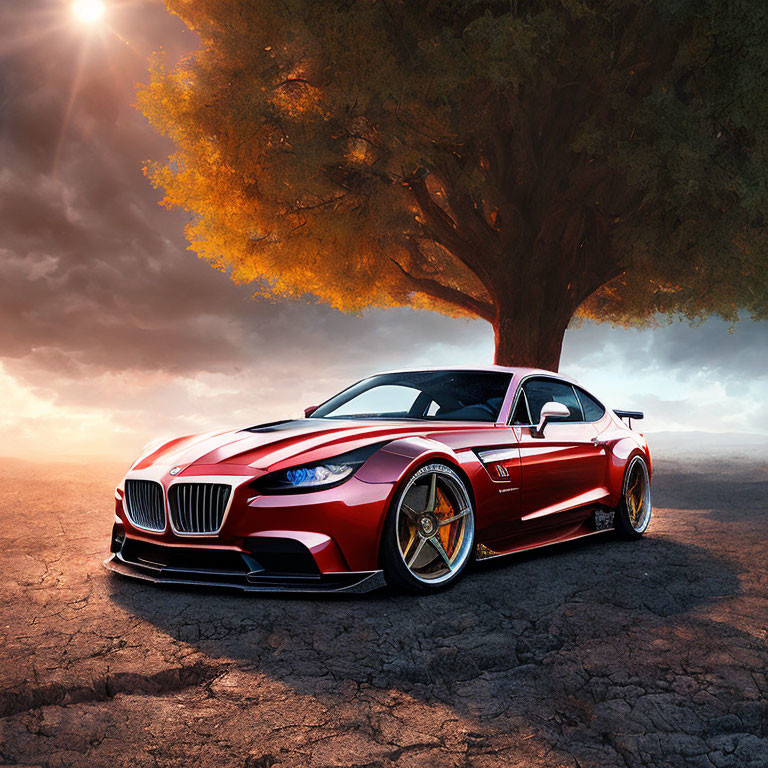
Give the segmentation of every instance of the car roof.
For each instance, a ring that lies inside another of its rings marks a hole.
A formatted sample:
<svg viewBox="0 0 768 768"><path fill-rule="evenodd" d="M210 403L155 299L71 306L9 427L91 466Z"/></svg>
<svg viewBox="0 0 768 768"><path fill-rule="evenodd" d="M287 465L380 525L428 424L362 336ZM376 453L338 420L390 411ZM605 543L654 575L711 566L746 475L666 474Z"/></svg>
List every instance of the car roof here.
<svg viewBox="0 0 768 768"><path fill-rule="evenodd" d="M370 376L386 374L443 371L486 372L497 372L511 374L517 379L533 375L546 375L567 381L573 383L578 383L576 380L563 374L543 369L524 367L512 367L495 365L477 366L470 366L455 365L451 366L418 367L383 371Z"/></svg>

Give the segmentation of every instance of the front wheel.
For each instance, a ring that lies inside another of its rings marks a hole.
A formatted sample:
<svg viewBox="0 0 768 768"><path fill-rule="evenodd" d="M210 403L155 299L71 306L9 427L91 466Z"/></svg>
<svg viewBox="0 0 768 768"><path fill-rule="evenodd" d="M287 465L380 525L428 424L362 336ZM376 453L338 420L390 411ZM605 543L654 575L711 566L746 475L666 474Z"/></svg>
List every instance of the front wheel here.
<svg viewBox="0 0 768 768"><path fill-rule="evenodd" d="M455 581L471 559L474 545L474 510L467 488L457 473L444 463L431 463L420 468L405 482L387 516L382 536L381 558L386 580L392 585L411 592L423 593L437 590Z"/></svg>
<svg viewBox="0 0 768 768"><path fill-rule="evenodd" d="M630 461L626 469L622 489L622 497L616 513L616 529L627 538L635 539L641 537L647 529L652 515L651 490L650 476L645 460L639 456L635 456Z"/></svg>

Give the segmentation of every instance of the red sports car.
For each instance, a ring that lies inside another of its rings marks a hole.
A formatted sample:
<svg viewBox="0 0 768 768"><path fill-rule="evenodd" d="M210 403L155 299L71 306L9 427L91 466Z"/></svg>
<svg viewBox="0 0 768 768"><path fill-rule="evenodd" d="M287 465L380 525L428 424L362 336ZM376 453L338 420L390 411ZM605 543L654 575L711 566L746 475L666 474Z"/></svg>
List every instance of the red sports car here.
<svg viewBox="0 0 768 768"><path fill-rule="evenodd" d="M237 430L182 437L147 447L116 490L116 513L107 567L120 574L159 583L217 585L251 591L362 592L388 583L410 591L429 592L454 582L471 562L615 529L632 539L643 535L651 518L651 459L646 440L630 426L643 413L611 410L569 378L548 371L493 366L481 369L439 369L382 373L360 381L319 406L305 409L305 419L278 421Z"/></svg>

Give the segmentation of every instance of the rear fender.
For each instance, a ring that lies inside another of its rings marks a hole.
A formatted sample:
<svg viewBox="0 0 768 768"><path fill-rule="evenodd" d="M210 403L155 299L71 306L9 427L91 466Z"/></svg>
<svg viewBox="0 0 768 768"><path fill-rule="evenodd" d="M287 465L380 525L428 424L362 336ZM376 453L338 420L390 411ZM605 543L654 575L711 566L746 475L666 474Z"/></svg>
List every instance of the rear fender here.
<svg viewBox="0 0 768 768"><path fill-rule="evenodd" d="M650 473L652 469L650 454L643 440L639 440L632 436L628 436L619 440L612 446L609 458L608 475L608 486L611 492L609 504L614 507L618 505L621 497L625 469L632 458L637 455L641 456L646 462Z"/></svg>

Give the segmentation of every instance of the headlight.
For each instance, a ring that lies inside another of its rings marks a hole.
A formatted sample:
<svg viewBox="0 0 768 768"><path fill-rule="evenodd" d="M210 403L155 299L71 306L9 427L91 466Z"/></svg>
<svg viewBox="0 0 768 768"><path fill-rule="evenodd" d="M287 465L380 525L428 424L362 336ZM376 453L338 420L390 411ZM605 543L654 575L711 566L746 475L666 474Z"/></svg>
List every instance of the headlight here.
<svg viewBox="0 0 768 768"><path fill-rule="evenodd" d="M267 474L252 483L251 487L263 494L297 493L329 488L340 484L351 477L367 460L370 456L382 447L385 443L378 443L322 461L290 468Z"/></svg>

